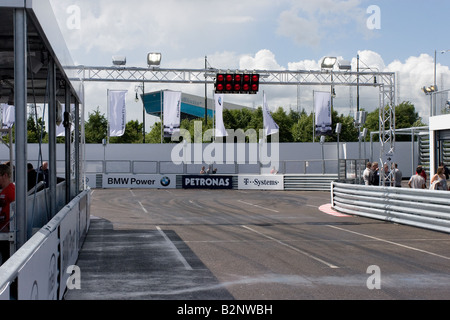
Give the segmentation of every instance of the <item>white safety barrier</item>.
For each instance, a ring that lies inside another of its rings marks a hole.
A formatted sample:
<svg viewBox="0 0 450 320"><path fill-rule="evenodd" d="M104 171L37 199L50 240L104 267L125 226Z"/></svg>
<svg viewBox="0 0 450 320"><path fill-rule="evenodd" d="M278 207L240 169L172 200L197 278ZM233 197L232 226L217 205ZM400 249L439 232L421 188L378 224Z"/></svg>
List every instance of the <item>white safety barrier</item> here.
<svg viewBox="0 0 450 320"><path fill-rule="evenodd" d="M334 210L343 213L371 218L443 232L450 233L450 192L446 191L435 191L404 188L381 187L350 184L345 184L333 182L331 188L332 206Z"/></svg>
<svg viewBox="0 0 450 320"><path fill-rule="evenodd" d="M72 272L70 267L76 263L78 255L89 228L90 216L90 190L86 190L74 199L66 206L46 225L40 230L0 267L0 300L61 300L67 288L67 284Z"/></svg>

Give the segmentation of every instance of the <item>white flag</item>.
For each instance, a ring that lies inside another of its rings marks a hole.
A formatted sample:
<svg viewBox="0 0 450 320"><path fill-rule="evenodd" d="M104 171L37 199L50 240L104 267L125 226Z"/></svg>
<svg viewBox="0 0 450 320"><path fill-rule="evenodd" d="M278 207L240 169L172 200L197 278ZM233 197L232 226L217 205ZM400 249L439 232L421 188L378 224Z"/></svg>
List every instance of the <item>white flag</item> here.
<svg viewBox="0 0 450 320"><path fill-rule="evenodd" d="M165 137L171 137L175 133L180 132L181 116L181 92L168 91L164 91L164 114L163 118L164 122L164 133Z"/></svg>
<svg viewBox="0 0 450 320"><path fill-rule="evenodd" d="M126 122L126 97L127 91L116 91L108 90L109 102L109 107L108 120L110 129L109 136L112 137L118 137L122 136L125 132Z"/></svg>
<svg viewBox="0 0 450 320"><path fill-rule="evenodd" d="M323 135L327 135L332 133L332 129L331 127L332 123L331 110L331 92L314 92L315 114L315 119L316 133Z"/></svg>
<svg viewBox="0 0 450 320"><path fill-rule="evenodd" d="M225 128L223 120L223 113L224 95L222 94L217 94L219 95L214 95L215 103L215 122L216 120L215 127L215 136L218 137L225 137L229 136Z"/></svg>
<svg viewBox="0 0 450 320"><path fill-rule="evenodd" d="M2 104L3 115L2 126L3 129L7 129L12 128L15 122L15 107L10 105L4 104Z"/></svg>
<svg viewBox="0 0 450 320"><path fill-rule="evenodd" d="M279 131L279 127L273 119L271 115L267 104L265 92L263 95L263 116L265 135L268 136L278 133Z"/></svg>

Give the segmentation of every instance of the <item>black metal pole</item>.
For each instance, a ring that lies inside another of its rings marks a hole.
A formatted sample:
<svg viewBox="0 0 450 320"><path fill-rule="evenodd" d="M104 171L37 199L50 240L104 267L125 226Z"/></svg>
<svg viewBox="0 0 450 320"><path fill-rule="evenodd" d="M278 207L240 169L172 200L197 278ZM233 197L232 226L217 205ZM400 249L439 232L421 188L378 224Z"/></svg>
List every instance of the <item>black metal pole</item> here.
<svg viewBox="0 0 450 320"><path fill-rule="evenodd" d="M359 64L360 58L358 53L357 58L357 112L361 111L360 110L360 88L359 83L360 85L360 78L359 76L360 68Z"/></svg>
<svg viewBox="0 0 450 320"><path fill-rule="evenodd" d="M207 102L207 76L206 72L207 68L207 56L205 56L205 127L206 127L208 122L207 115L208 117L207 111L208 107Z"/></svg>
<svg viewBox="0 0 450 320"><path fill-rule="evenodd" d="M143 109L143 141L144 145L146 143L146 139L145 134L146 133L145 128L146 124L145 117L146 110L145 112L145 104L144 100L145 90L145 82L144 80L142 89L143 93L142 97Z"/></svg>

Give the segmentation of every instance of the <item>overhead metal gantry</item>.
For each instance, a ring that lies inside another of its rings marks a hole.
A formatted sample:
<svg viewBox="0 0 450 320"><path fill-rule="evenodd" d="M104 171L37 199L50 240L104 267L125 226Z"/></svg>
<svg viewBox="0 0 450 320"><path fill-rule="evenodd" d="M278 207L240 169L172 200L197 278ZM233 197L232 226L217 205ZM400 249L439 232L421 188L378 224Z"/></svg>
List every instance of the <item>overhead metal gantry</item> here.
<svg viewBox="0 0 450 320"><path fill-rule="evenodd" d="M327 86L379 87L379 127L381 148L380 153L380 163L386 163L390 166L393 159L395 148L395 73L375 71L361 72L325 70L320 71L288 70L275 71L269 70L227 70L211 68L203 69L175 69L127 67L117 67L78 66L72 68L78 76L77 80L85 82L110 82L186 84L214 84L216 75L220 73L255 73L260 74L260 85ZM387 177L381 172L382 181L384 186Z"/></svg>
<svg viewBox="0 0 450 320"><path fill-rule="evenodd" d="M395 74L383 72L362 72L340 71L305 71L299 70L295 71L285 70L278 71L268 70L229 70L211 68L207 69L174 69L152 68L126 67L75 66L65 68L75 70L79 78L75 78L72 80L80 80L91 82L121 82L187 84L213 84L217 73L257 73L261 75L261 85L323 85L350 86L379 87L385 85L392 85L395 81Z"/></svg>

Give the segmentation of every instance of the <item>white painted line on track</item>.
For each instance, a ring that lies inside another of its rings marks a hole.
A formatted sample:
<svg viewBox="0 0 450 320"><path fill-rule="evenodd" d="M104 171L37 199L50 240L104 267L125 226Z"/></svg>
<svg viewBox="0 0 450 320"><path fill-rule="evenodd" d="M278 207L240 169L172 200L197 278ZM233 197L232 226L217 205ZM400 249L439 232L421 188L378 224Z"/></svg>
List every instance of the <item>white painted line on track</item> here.
<svg viewBox="0 0 450 320"><path fill-rule="evenodd" d="M148 212L145 208L141 202L142 201L138 201L138 202L142 209L145 213L149 213Z"/></svg>
<svg viewBox="0 0 450 320"><path fill-rule="evenodd" d="M332 264L312 255L308 253L290 245L284 242L267 235L264 234L258 231L246 226L241 226L244 228L248 230L258 234L266 238L276 242L293 250L310 258L314 260L323 264L332 269L339 269L339 267Z"/></svg>
<svg viewBox="0 0 450 320"><path fill-rule="evenodd" d="M142 201L138 201L138 202L142 209L145 213L149 213L148 212L145 208L141 202ZM137 196L135 194L131 189L129 190L132 196L135 197Z"/></svg>
<svg viewBox="0 0 450 320"><path fill-rule="evenodd" d="M192 200L189 200L189 204L190 203L193 205L198 207L199 208L204 208L202 206L196 203Z"/></svg>
<svg viewBox="0 0 450 320"><path fill-rule="evenodd" d="M156 227L159 232L164 238L168 244L172 249L175 253L177 257L184 266L186 270L192 271L193 269L189 264L184 257L179 251L173 243L167 236L162 229L158 226Z"/></svg>
<svg viewBox="0 0 450 320"><path fill-rule="evenodd" d="M248 205L256 207L262 209L273 212L278 213L279 213L279 211L264 207L250 203L240 200L238 200L238 202Z"/></svg>
<svg viewBox="0 0 450 320"><path fill-rule="evenodd" d="M364 237L383 242L398 246L404 248L423 253L448 260L450 260L450 257L445 256L437 254L424 250L405 245L391 241L368 235L353 231L338 227L330 225L326 226L332 228L339 230L358 235Z"/></svg>

